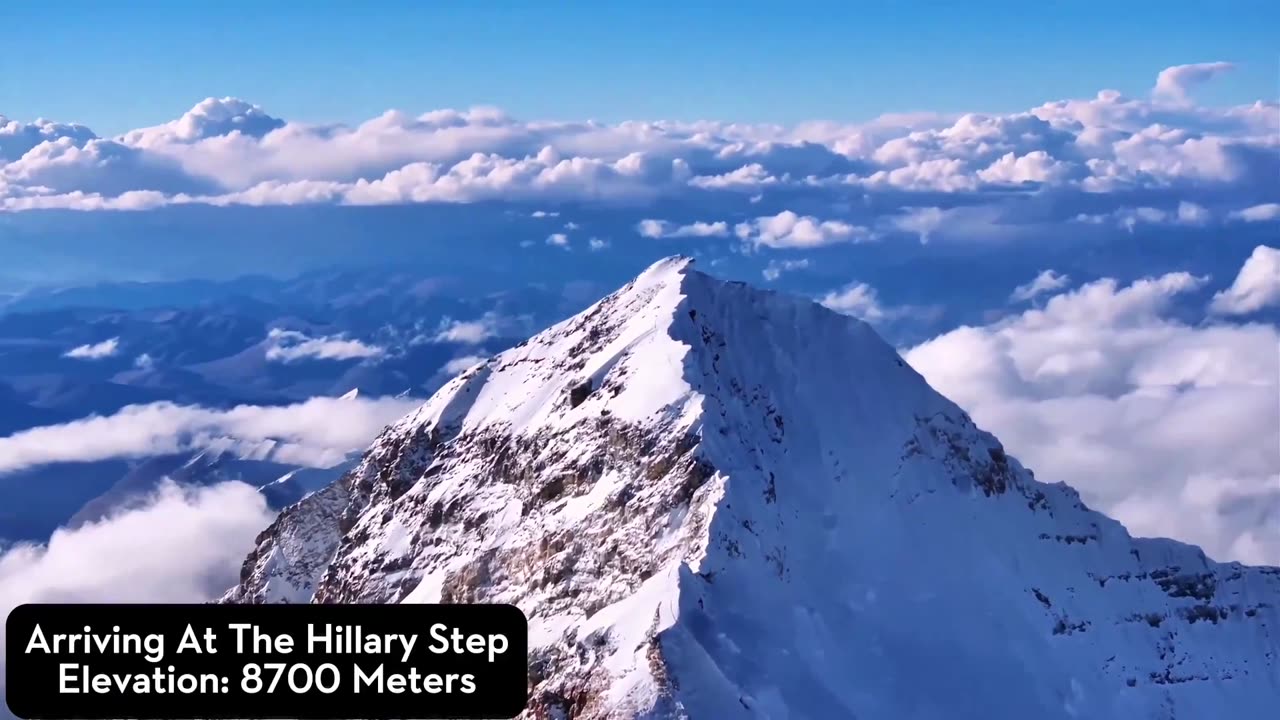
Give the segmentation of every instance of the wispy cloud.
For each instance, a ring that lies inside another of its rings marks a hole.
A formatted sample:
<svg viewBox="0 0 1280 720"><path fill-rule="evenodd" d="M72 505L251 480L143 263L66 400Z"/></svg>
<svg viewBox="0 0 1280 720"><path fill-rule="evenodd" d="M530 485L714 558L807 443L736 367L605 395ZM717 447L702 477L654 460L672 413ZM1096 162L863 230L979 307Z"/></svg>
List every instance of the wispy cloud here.
<svg viewBox="0 0 1280 720"><path fill-rule="evenodd" d="M273 328L266 337L266 359L280 363L295 363L299 360L352 360L383 356L385 352L383 348L341 336L308 337L305 333L277 328Z"/></svg>
<svg viewBox="0 0 1280 720"><path fill-rule="evenodd" d="M860 319L872 324L883 324L907 318L928 319L935 317L939 309L933 306L899 305L885 304L874 287L864 282L854 281L818 297L818 302L831 310Z"/></svg>
<svg viewBox="0 0 1280 720"><path fill-rule="evenodd" d="M96 360L114 356L119 351L120 345L118 336L97 343L81 345L71 349L64 353L64 357L85 360Z"/></svg>
<svg viewBox="0 0 1280 720"><path fill-rule="evenodd" d="M1230 212L1231 219L1240 220L1247 222L1264 222L1280 220L1280 203L1265 203Z"/></svg>
<svg viewBox="0 0 1280 720"><path fill-rule="evenodd" d="M1009 297L1012 302L1023 302L1031 300L1043 294L1062 289L1070 283L1070 277L1058 273L1050 269L1041 272L1029 283L1016 287Z"/></svg>
<svg viewBox="0 0 1280 720"><path fill-rule="evenodd" d="M0 438L0 475L50 463L96 461L115 458L140 458L195 449L219 448L247 454L268 451L271 457L282 462L323 467L338 463L349 453L363 449L380 430L421 403L411 398L347 399L320 397L287 406L238 406L227 411L165 402L127 407L111 415L90 417L63 424L37 427Z"/></svg>
<svg viewBox="0 0 1280 720"><path fill-rule="evenodd" d="M381 347L367 344L359 340L336 336L310 337L301 332L274 328L269 333L265 357L271 361L290 363L305 359L324 360L343 360L376 358L385 355L385 350Z"/></svg>
<svg viewBox="0 0 1280 720"><path fill-rule="evenodd" d="M798 260L771 260L762 272L764 279L771 282L777 280L782 274L796 270L808 268L811 265L809 259L800 259Z"/></svg>
<svg viewBox="0 0 1280 720"><path fill-rule="evenodd" d="M880 303L875 289L866 283L854 282L838 290L832 291L823 296L820 302L825 306L840 313L852 316L870 322L878 321L884 318L886 314Z"/></svg>
<svg viewBox="0 0 1280 720"><path fill-rule="evenodd" d="M709 222L697 221L689 224L679 225L664 220L652 219L643 219L637 226L637 231L641 236L651 238L714 237L727 237L729 233L728 225L725 221Z"/></svg>
<svg viewBox="0 0 1280 720"><path fill-rule="evenodd" d="M449 375L455 375L487 359L486 357L478 355L467 355L450 360L442 367L442 371Z"/></svg>
<svg viewBox="0 0 1280 720"><path fill-rule="evenodd" d="M1231 286L1215 295L1210 308L1213 313L1221 315L1246 315L1273 306L1280 306L1280 249L1259 245L1244 263Z"/></svg>
<svg viewBox="0 0 1280 720"><path fill-rule="evenodd" d="M478 344L496 335L498 330L498 318L492 314L487 314L476 320L464 321L445 319L438 330L431 339L435 342L449 343Z"/></svg>

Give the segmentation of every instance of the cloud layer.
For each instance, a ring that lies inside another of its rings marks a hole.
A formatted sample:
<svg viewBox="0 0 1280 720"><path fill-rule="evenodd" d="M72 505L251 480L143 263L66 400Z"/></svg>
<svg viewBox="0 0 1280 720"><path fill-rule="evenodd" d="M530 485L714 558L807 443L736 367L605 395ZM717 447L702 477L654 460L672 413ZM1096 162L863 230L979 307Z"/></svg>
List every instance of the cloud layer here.
<svg viewBox="0 0 1280 720"><path fill-rule="evenodd" d="M386 426L416 407L422 401L409 398L317 398L287 406L240 406L226 411L163 402L127 407L108 417L90 417L63 424L33 428L0 439L0 474L53 463L96 461L115 458L138 458L196 449L229 449L244 457L267 456L281 462L319 467L335 465L349 453L361 450Z"/></svg>
<svg viewBox="0 0 1280 720"><path fill-rule="evenodd" d="M240 566L256 535L274 519L262 495L249 485L233 482L209 487L182 488L170 483L163 484L144 504L73 530L58 529L45 545L22 544L0 551L0 615L6 616L14 607L26 603L196 603L214 598L237 580ZM4 669L4 628L0 624L0 678ZM0 679L0 698L5 692Z"/></svg>
<svg viewBox="0 0 1280 720"><path fill-rule="evenodd" d="M1275 102L1223 108L1199 107L1191 101L1192 88L1232 69L1228 62L1173 66L1158 73L1150 97L1128 97L1107 89L1090 98L1052 101L1016 114L889 115L861 125L814 122L789 127L721 122L623 122L521 121L492 108L438 110L415 116L392 110L356 126L307 124L274 117L265 109L235 98L207 98L172 122L103 139L84 126L40 121L26 124L0 117L0 208L11 211L50 208L144 210L171 204L243 205L465 203L493 200L547 203L648 203L663 197L759 197L763 194L802 194L834 206L862 197L878 215L917 210L903 219L911 227L980 198L996 202L1012 193L1049 192L1089 217L1119 224L1140 221L1142 208L1176 220L1185 218L1174 198L1189 201L1195 223L1235 217L1269 201L1259 195L1259 180L1274 178L1278 169ZM805 246L847 240L861 223L847 217L814 217L797 209L791 218L774 217L772 231L760 219L744 226L760 244ZM721 217L667 227L661 218L640 232L654 237L721 236L730 228Z"/></svg>
<svg viewBox="0 0 1280 720"><path fill-rule="evenodd" d="M301 332L274 328L268 334L265 358L271 361L288 363L306 359L331 360L342 360L376 358L385 354L384 348L341 336L332 336L310 337Z"/></svg>
<svg viewBox="0 0 1280 720"><path fill-rule="evenodd" d="M1066 282L1043 292L1049 296L1044 304L984 326L959 328L906 351L905 357L933 386L970 411L977 422L991 430L1044 481L1064 481L1080 490L1088 502L1125 523L1134 534L1174 537L1201 545L1214 557L1280 565L1280 338L1276 326L1263 324L1188 324L1176 318L1175 306L1201 290L1205 279L1186 273L1171 273L1123 285L1107 278L1065 290ZM1274 248L1259 248L1233 287L1257 288L1257 258L1273 258ZM1251 298L1256 295L1229 292L1228 298Z"/></svg>

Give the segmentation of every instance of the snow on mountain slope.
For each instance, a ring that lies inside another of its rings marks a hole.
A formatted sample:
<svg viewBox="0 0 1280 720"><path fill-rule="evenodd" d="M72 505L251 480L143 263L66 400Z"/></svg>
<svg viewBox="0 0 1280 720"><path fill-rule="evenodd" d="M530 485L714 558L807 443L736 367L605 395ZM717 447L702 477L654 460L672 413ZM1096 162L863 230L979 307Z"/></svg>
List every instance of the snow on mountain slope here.
<svg viewBox="0 0 1280 720"><path fill-rule="evenodd" d="M869 326L809 302L711 278L677 257L657 263L627 286L582 313L457 376L419 409L385 431L350 474L285 511L261 536L227 602L512 602L531 618L530 718L650 718L823 720L1011 718L1121 720L1273 717L1280 698L1280 570L1213 563L1199 549L1168 540L1132 539L1119 524L1085 507L1070 487L1041 484L956 405L937 394Z"/></svg>

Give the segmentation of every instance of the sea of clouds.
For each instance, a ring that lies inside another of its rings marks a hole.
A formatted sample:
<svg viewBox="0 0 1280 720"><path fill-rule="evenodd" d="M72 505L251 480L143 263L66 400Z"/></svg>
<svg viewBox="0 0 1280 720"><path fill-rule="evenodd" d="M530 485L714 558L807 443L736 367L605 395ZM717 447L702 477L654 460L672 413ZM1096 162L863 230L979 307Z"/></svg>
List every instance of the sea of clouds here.
<svg viewBox="0 0 1280 720"><path fill-rule="evenodd" d="M757 198L764 194L795 198L798 206L827 208L825 218L796 209L728 225L721 217L677 226L655 217L638 231L652 237L733 235L762 246L800 248L863 240L894 230L928 237L980 225L990 232L1038 219L1133 228L1137 224L1193 225L1264 222L1280 217L1280 204L1269 189L1280 171L1277 103L1264 101L1233 107L1201 107L1190 97L1194 87L1232 69L1229 63L1214 62L1171 67L1160 73L1147 97L1128 97L1106 89L1091 98L1052 101L1016 114L890 114L859 125L822 122L785 126L719 122L626 121L523 121L492 108L434 111L415 116L394 110L355 126L285 121L248 102L233 98L207 98L174 121L105 138L83 125L41 120L25 123L0 117L0 209L12 212L41 208L143 210L169 205L370 205L496 201L583 202L641 206L665 198ZM1032 192L1035 202L1009 202Z"/></svg>

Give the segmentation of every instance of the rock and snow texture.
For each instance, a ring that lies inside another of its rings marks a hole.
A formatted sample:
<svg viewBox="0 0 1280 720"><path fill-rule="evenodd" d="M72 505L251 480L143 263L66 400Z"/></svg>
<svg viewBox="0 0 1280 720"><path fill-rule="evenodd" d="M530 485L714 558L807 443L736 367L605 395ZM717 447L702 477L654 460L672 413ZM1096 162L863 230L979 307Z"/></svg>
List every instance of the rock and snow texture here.
<svg viewBox="0 0 1280 720"><path fill-rule="evenodd" d="M418 410L385 431L352 473L290 508L263 534L226 602L511 602L531 619L530 718L650 718L820 720L1066 719L1139 720L1274 718L1280 703L1280 570L1214 563L1196 548L1167 540L1132 539L1118 523L1089 510L1067 486L1041 484L959 408L932 390L869 326L806 301L714 279L677 257L656 264L627 286L580 314L458 376Z"/></svg>

